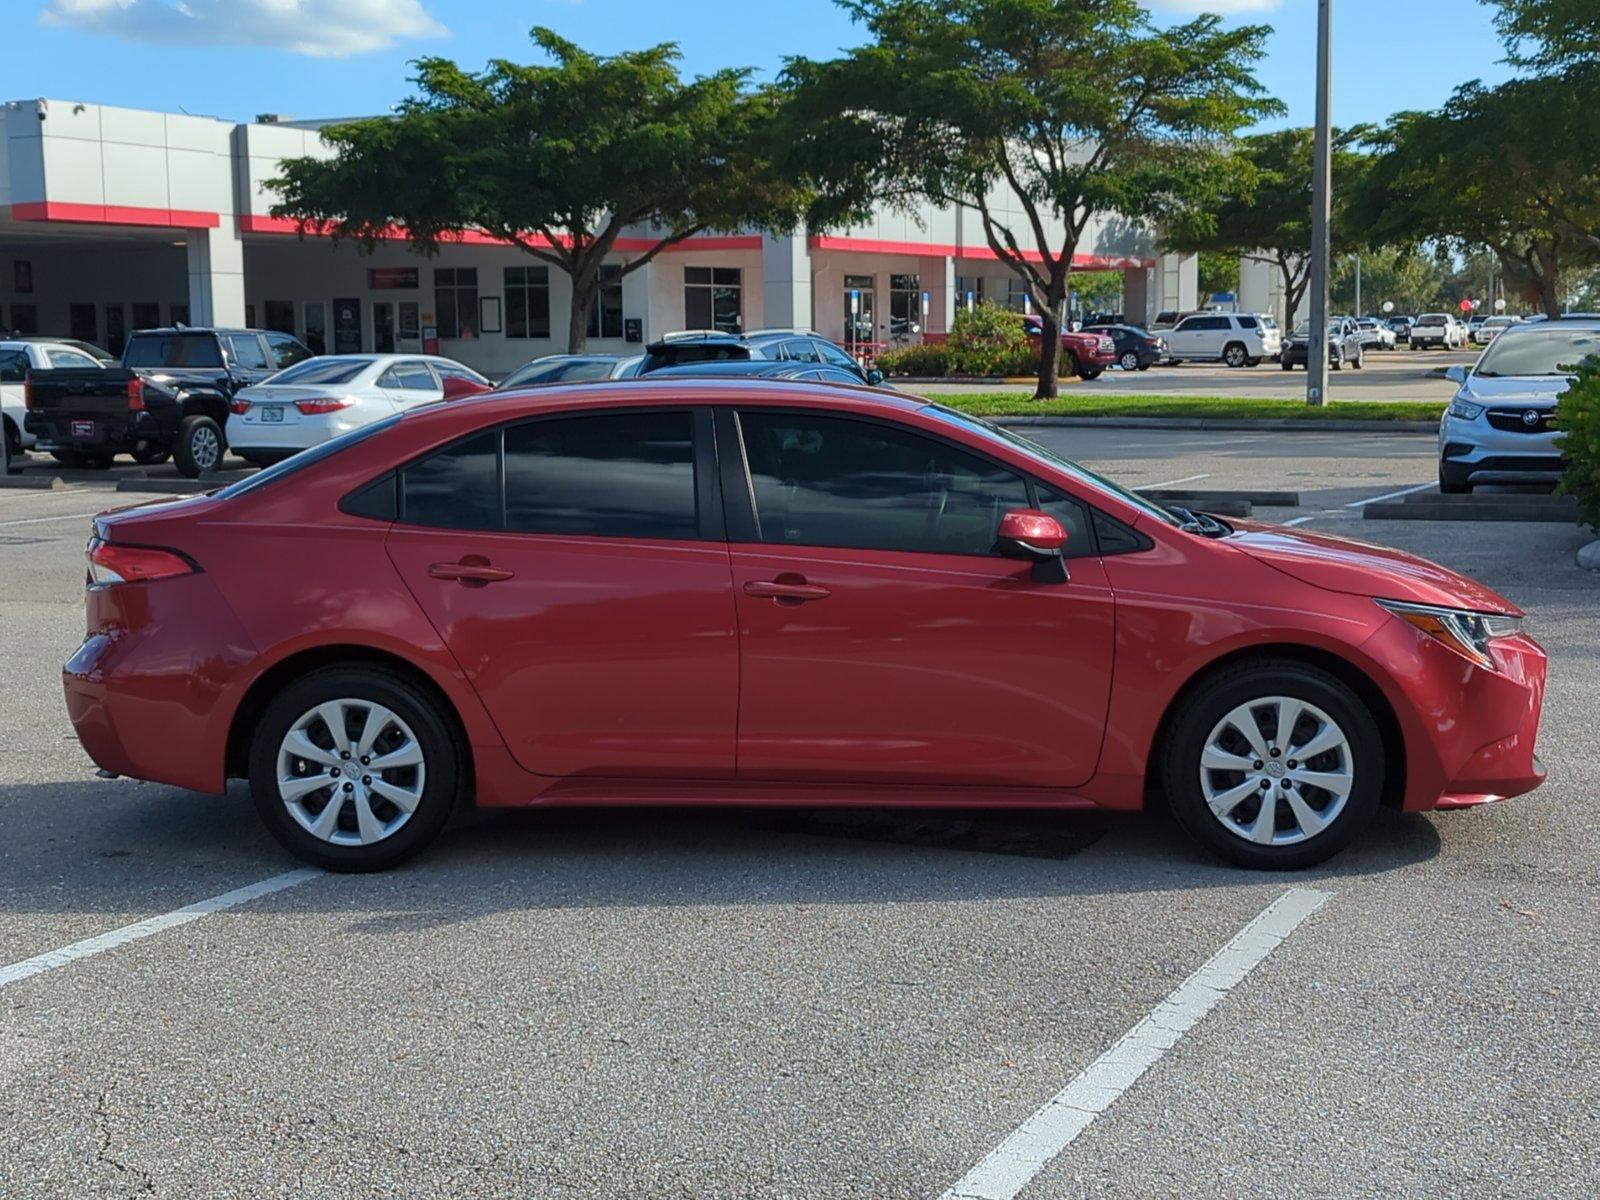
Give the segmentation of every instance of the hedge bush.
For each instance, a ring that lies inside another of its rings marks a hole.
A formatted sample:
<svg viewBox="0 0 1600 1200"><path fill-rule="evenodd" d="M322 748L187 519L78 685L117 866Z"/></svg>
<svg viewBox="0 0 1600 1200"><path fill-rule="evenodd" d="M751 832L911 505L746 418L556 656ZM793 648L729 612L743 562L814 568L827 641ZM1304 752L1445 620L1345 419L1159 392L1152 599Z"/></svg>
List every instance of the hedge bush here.
<svg viewBox="0 0 1600 1200"><path fill-rule="evenodd" d="M1560 432L1556 443L1568 464L1557 491L1576 497L1582 522L1600 531L1600 358L1590 357L1578 366L1575 379L1559 398L1553 423Z"/></svg>
<svg viewBox="0 0 1600 1200"><path fill-rule="evenodd" d="M877 365L890 375L1029 375L1037 373L1038 361L1019 314L986 301L970 309L957 311L947 342L942 345L921 344L888 351L878 357Z"/></svg>

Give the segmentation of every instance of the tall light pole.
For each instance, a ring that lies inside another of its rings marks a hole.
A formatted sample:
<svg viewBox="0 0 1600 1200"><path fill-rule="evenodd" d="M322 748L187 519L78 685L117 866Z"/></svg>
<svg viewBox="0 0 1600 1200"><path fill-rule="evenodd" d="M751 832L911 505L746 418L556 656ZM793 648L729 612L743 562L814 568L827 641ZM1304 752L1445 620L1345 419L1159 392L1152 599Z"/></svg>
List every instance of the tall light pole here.
<svg viewBox="0 0 1600 1200"><path fill-rule="evenodd" d="M1328 358L1327 329L1329 282L1331 196L1331 0L1318 0L1318 52L1315 113L1310 327L1307 351L1307 405L1320 406L1327 404Z"/></svg>

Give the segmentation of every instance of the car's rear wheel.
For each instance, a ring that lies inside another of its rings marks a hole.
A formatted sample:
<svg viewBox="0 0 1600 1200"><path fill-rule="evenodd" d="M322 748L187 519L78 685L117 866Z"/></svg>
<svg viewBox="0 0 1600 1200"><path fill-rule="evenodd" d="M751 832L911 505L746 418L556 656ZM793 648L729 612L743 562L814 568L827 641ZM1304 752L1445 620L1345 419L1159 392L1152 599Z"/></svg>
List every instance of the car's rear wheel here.
<svg viewBox="0 0 1600 1200"><path fill-rule="evenodd" d="M193 415L183 419L180 425L174 453L178 470L184 477L195 478L205 472L214 471L220 466L226 447L221 428L215 420L205 415Z"/></svg>
<svg viewBox="0 0 1600 1200"><path fill-rule="evenodd" d="M1128 351L1121 355L1119 361L1121 368L1125 371L1134 371L1140 369L1139 355L1133 351Z"/></svg>
<svg viewBox="0 0 1600 1200"><path fill-rule="evenodd" d="M1086 381L1091 381L1100 377L1103 373L1103 368L1085 368L1078 371L1080 378Z"/></svg>
<svg viewBox="0 0 1600 1200"><path fill-rule="evenodd" d="M439 833L454 806L462 778L460 753L437 701L403 676L372 667L351 666L320 669L292 683L268 704L255 729L249 759L250 786L257 810L270 831L290 852L324 869L348 872L385 870L420 851Z"/></svg>
<svg viewBox="0 0 1600 1200"><path fill-rule="evenodd" d="M1223 671L1194 692L1173 717L1162 767L1162 786L1178 822L1194 837L1223 858L1240 866L1262 869L1298 869L1313 865L1342 850L1376 813L1382 791L1385 759L1381 734L1366 705L1337 677L1308 664L1284 660L1245 664Z"/></svg>
<svg viewBox="0 0 1600 1200"><path fill-rule="evenodd" d="M8 456L13 459L19 459L22 453L21 439L20 434L16 426L10 418L3 418L4 434Z"/></svg>
<svg viewBox="0 0 1600 1200"><path fill-rule="evenodd" d="M1243 344L1235 342L1228 345L1225 349L1223 355L1223 360L1229 368L1239 368L1245 366L1248 360L1248 352Z"/></svg>
<svg viewBox="0 0 1600 1200"><path fill-rule="evenodd" d="M1293 363L1286 358L1281 361L1281 368L1285 371L1292 371L1293 367Z"/></svg>

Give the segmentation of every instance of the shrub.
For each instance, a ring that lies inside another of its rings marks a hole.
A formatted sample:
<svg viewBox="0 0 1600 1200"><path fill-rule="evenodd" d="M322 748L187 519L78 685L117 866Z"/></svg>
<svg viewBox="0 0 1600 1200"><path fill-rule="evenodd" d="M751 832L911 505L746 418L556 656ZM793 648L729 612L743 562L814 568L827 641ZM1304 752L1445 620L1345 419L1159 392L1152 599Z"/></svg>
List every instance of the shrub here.
<svg viewBox="0 0 1600 1200"><path fill-rule="evenodd" d="M1561 432L1556 444L1569 463L1557 491L1576 497L1581 521L1600 531L1600 359L1591 356L1579 366L1574 380L1561 396L1557 405L1554 424Z"/></svg>
<svg viewBox="0 0 1600 1200"><path fill-rule="evenodd" d="M950 351L945 344L920 343L885 351L876 358L876 365L888 375L942 376L951 372Z"/></svg>

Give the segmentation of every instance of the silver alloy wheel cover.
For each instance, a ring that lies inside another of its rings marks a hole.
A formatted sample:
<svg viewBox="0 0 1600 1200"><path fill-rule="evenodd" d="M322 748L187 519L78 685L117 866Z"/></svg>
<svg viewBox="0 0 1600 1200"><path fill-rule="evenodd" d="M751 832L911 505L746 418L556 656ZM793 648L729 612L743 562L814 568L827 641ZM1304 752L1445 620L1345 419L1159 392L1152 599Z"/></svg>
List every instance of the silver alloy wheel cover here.
<svg viewBox="0 0 1600 1200"><path fill-rule="evenodd" d="M1138 366L1138 356L1136 352L1130 351L1123 354L1121 358L1121 365L1124 370L1135 370Z"/></svg>
<svg viewBox="0 0 1600 1200"><path fill-rule="evenodd" d="M290 816L313 837L337 846L367 846L385 840L405 825L420 804L427 779L423 751L413 731L395 712L375 702L355 697L324 701L301 715L291 726L281 742L275 765L278 792ZM364 713L360 735L352 741L345 732L347 710ZM335 744L331 750L313 741L309 733L320 724L328 729ZM386 821L378 816L373 807L374 798L388 801L398 811ZM386 734L401 738L381 755L372 755L375 743ZM353 831L339 829L339 816L347 807L353 809L356 827ZM413 770L414 774L406 784L383 778L387 773ZM323 806L315 811L307 804L319 800Z"/></svg>
<svg viewBox="0 0 1600 1200"><path fill-rule="evenodd" d="M1326 712L1304 700L1286 696L1267 696L1237 706L1216 723L1204 742L1199 769L1202 796L1216 820L1233 834L1257 845L1285 846L1302 843L1320 834L1337 820L1348 803L1355 780L1352 751L1348 737ZM1243 738L1253 754L1248 759L1223 745L1230 729ZM1257 712L1274 709L1276 719L1274 739L1268 740L1257 718ZM1253 797L1262 800L1259 809L1246 825L1232 815ZM1243 775L1243 781L1219 787L1214 775ZM1313 788L1313 798L1329 797L1319 810L1302 793L1305 787ZM1333 755L1320 770L1310 770L1307 761ZM1292 827L1278 830L1278 819L1285 810L1292 818ZM1315 726L1295 739L1295 727L1305 720ZM1288 745L1283 744L1282 730L1288 729Z"/></svg>
<svg viewBox="0 0 1600 1200"><path fill-rule="evenodd" d="M212 429L203 426L194 431L190 439L190 449L195 462L203 468L215 466L220 458L218 437Z"/></svg>

